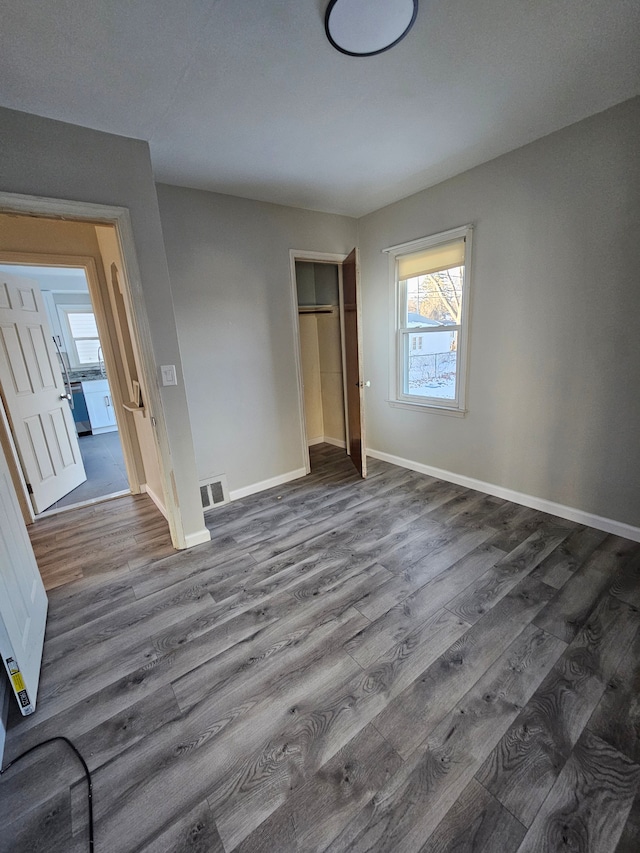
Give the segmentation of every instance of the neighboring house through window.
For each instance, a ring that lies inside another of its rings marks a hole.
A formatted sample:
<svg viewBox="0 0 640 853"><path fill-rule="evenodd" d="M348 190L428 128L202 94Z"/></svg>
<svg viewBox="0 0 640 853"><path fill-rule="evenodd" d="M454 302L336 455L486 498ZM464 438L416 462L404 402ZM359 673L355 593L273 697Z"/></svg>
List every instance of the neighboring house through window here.
<svg viewBox="0 0 640 853"><path fill-rule="evenodd" d="M386 249L390 256L395 304L394 342L395 366L391 383L390 401L392 405L405 405L456 414L464 414L466 399L466 374L470 278L471 226L465 226Z"/></svg>

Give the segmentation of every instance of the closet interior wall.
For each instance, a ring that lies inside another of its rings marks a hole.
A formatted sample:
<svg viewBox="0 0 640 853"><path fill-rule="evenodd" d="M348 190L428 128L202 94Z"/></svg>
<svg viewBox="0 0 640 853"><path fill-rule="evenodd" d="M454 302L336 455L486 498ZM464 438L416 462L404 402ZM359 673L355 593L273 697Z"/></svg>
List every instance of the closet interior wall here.
<svg viewBox="0 0 640 853"><path fill-rule="evenodd" d="M345 448L345 427L338 266L333 264L296 261L296 278L298 297L300 342L308 445L326 442Z"/></svg>

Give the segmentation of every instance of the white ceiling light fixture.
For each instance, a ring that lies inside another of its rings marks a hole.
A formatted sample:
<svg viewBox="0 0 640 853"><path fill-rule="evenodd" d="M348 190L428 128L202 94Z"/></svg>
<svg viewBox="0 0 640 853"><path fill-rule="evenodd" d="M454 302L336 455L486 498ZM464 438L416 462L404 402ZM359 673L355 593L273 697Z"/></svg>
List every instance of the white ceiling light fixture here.
<svg viewBox="0 0 640 853"><path fill-rule="evenodd" d="M418 0L331 0L325 14L325 29L328 40L338 51L351 56L373 56L388 50L402 40L413 26L418 10Z"/></svg>

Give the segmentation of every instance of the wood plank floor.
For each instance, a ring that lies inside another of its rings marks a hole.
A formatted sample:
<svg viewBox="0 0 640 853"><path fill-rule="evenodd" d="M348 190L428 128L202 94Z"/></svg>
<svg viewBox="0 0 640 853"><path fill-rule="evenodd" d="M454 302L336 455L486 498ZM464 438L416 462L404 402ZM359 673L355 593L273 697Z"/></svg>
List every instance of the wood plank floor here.
<svg viewBox="0 0 640 853"><path fill-rule="evenodd" d="M130 497L40 522L32 532L36 553L51 579L79 577L52 589L37 713L24 719L12 708L5 760L51 735L66 735L80 748L93 773L97 853L197 851L286 853L292 851L404 851L472 853L631 853L640 847L640 545L372 459L367 481L358 480L343 452L322 444L312 450L312 475L219 509L207 516L214 540L187 552L172 552L156 511L145 498ZM77 763L57 744L31 756L0 779L3 820L0 849L73 853L87 849L85 789Z"/></svg>
<svg viewBox="0 0 640 853"><path fill-rule="evenodd" d="M122 497L55 514L42 516L29 530L45 588L50 590L81 578L121 569L125 564L132 568L143 566L174 553L167 521L147 495Z"/></svg>

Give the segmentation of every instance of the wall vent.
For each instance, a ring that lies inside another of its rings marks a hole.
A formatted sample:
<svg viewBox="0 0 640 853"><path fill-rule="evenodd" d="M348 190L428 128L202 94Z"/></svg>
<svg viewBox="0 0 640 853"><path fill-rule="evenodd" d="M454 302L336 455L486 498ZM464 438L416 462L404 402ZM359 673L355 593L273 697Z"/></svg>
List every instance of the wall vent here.
<svg viewBox="0 0 640 853"><path fill-rule="evenodd" d="M229 494L226 475L223 474L210 477L200 481L200 491L203 510L207 511L223 505L229 503Z"/></svg>

